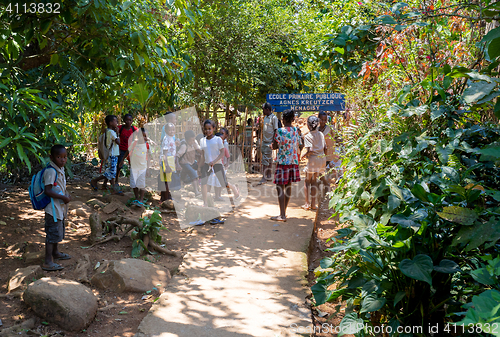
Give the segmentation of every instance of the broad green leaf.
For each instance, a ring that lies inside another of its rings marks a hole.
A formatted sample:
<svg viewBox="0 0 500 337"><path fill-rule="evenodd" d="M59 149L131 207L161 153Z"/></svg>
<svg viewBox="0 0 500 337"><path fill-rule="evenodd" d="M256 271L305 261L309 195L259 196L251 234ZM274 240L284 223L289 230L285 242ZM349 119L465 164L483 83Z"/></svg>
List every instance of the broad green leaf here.
<svg viewBox="0 0 500 337"><path fill-rule="evenodd" d="M432 106L430 111L431 115L431 120L433 121L438 118L442 116L443 114L447 112L447 111L446 107L441 106L437 107Z"/></svg>
<svg viewBox="0 0 500 337"><path fill-rule="evenodd" d="M453 261L446 259L442 259L444 260L441 260L438 266L434 266L434 270L438 272L445 273L449 273L449 274L461 271L460 266L459 268L458 264Z"/></svg>
<svg viewBox="0 0 500 337"><path fill-rule="evenodd" d="M55 65L58 64L59 60L59 55L57 54L52 54L50 59L50 63L51 65Z"/></svg>
<svg viewBox="0 0 500 337"><path fill-rule="evenodd" d="M345 334L356 334L364 328L364 324L362 319L358 317L358 313L353 312L344 316L339 326L340 332L337 336L339 337L344 335Z"/></svg>
<svg viewBox="0 0 500 337"><path fill-rule="evenodd" d="M401 201L403 201L405 200L401 189L397 186L393 184L391 184L390 187L391 193L398 197Z"/></svg>
<svg viewBox="0 0 500 337"><path fill-rule="evenodd" d="M491 92L496 86L496 82L490 83L482 81L472 83L463 93L463 98L465 102L470 104L479 100L485 96L491 93Z"/></svg>
<svg viewBox="0 0 500 337"><path fill-rule="evenodd" d="M325 257L320 261L320 265L322 269L330 268L335 262L335 260L329 257Z"/></svg>
<svg viewBox="0 0 500 337"><path fill-rule="evenodd" d="M478 151L482 155L496 158L500 158L500 144L496 143L497 144L491 144L487 146L486 146Z"/></svg>
<svg viewBox="0 0 500 337"><path fill-rule="evenodd" d="M432 286L432 279L430 274L433 269L433 264L432 259L428 256L424 254L418 254L412 260L408 259L405 259L399 263L399 268L403 274L413 279L414 279L426 282Z"/></svg>
<svg viewBox="0 0 500 337"><path fill-rule="evenodd" d="M492 290L487 290L478 296L474 296L472 300L475 309L478 315L483 319L488 320L492 318L492 317L496 317L500 316L500 300L493 298L492 294Z"/></svg>
<svg viewBox="0 0 500 337"><path fill-rule="evenodd" d="M415 184L411 191L414 196L423 201L428 201L427 198L427 193L423 187L419 184Z"/></svg>
<svg viewBox="0 0 500 337"><path fill-rule="evenodd" d="M500 202L500 191L492 190L487 190L486 189L485 194L490 196L497 201ZM2 147L0 144L0 148Z"/></svg>
<svg viewBox="0 0 500 337"><path fill-rule="evenodd" d="M146 90L146 86L143 82L135 84L132 88L132 93L134 98L136 99L144 106L148 98L150 93Z"/></svg>
<svg viewBox="0 0 500 337"><path fill-rule="evenodd" d="M4 147L11 142L12 138L13 137L8 137L4 139L0 144L0 149Z"/></svg>
<svg viewBox="0 0 500 337"><path fill-rule="evenodd" d="M491 60L495 60L500 54L500 38L498 38L491 41L488 47L488 55Z"/></svg>
<svg viewBox="0 0 500 337"><path fill-rule="evenodd" d="M485 81L491 83L495 82L494 81L492 78L486 75L481 74L477 72L473 71L466 74L471 78L471 79L481 81Z"/></svg>
<svg viewBox="0 0 500 337"><path fill-rule="evenodd" d="M420 209L408 216L406 216L402 214L396 214L391 217L391 223L397 223L404 227L410 227L414 229L414 230L418 230L418 229L421 225L419 222L427 217L428 213L424 209Z"/></svg>
<svg viewBox="0 0 500 337"><path fill-rule="evenodd" d="M393 306L395 307L397 303L398 303L406 296L406 292L404 291L400 291L397 293L396 294L394 298L394 301Z"/></svg>
<svg viewBox="0 0 500 337"><path fill-rule="evenodd" d="M494 91L487 95L477 102L477 104L484 104L484 103L492 101L495 98L500 95L500 91Z"/></svg>
<svg viewBox="0 0 500 337"><path fill-rule="evenodd" d="M485 285L492 285L496 283L495 277L494 279L487 270L486 268L481 268L479 269L474 270L471 272L471 276L478 282Z"/></svg>
<svg viewBox="0 0 500 337"><path fill-rule="evenodd" d="M316 306L326 303L327 298L331 295L331 291L327 290L327 285L323 282L318 282L312 286L311 290L313 294Z"/></svg>
<svg viewBox="0 0 500 337"><path fill-rule="evenodd" d="M473 210L467 208L456 206L447 206L449 207L444 207L442 212L436 212L438 216L449 221L469 226L473 225L478 218L478 214Z"/></svg>
<svg viewBox="0 0 500 337"><path fill-rule="evenodd" d="M377 296L374 294L370 294L363 298L362 305L361 303L362 309L361 307L360 313L377 311L381 309L385 304L386 303L386 299L385 298L381 298Z"/></svg>
<svg viewBox="0 0 500 337"><path fill-rule="evenodd" d="M495 39L500 38L500 27L498 27L496 28L491 30L483 37L481 41L484 42L491 41Z"/></svg>
<svg viewBox="0 0 500 337"><path fill-rule="evenodd" d="M452 244L452 247L461 244L466 245L465 250L469 251L478 247L487 242L496 243L500 238L500 221L495 217L491 217L487 223L477 224L473 226L462 227L458 233L454 237Z"/></svg>
<svg viewBox="0 0 500 337"><path fill-rule="evenodd" d="M52 20L45 20L41 22L40 29L42 33L42 34L46 34L50 28L52 23Z"/></svg>
<svg viewBox="0 0 500 337"><path fill-rule="evenodd" d="M377 18L377 20L381 22L383 24L389 24L387 25L397 24L397 22L392 16L386 15L384 15Z"/></svg>

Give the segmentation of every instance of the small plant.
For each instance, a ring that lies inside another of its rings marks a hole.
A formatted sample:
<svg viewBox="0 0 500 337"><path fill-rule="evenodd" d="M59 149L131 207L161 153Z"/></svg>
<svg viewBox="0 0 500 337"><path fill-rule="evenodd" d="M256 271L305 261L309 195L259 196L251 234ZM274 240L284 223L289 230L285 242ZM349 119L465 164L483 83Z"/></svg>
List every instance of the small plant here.
<svg viewBox="0 0 500 337"><path fill-rule="evenodd" d="M137 227L132 231L131 236L133 241L132 252L131 256L135 258L147 253L151 253L150 250L154 250L165 253L164 252L163 248L160 246L162 237L159 233L159 229L164 229L162 222L162 218L160 212L156 211L151 214L151 217L140 218L140 222L142 223L142 227Z"/></svg>

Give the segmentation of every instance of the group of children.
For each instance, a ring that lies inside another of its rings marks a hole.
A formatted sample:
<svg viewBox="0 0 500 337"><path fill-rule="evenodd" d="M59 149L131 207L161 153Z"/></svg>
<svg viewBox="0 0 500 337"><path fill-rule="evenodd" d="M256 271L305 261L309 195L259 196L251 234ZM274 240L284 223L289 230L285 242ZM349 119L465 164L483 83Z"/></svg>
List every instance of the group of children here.
<svg viewBox="0 0 500 337"><path fill-rule="evenodd" d="M222 188L226 187L236 200L241 196L236 185L229 184L226 173L229 163L228 129L221 128L219 133L215 133L215 123L207 119L203 124L203 135L196 136L192 129L185 132L183 141L179 141L175 138L176 130L176 115L168 112L161 139L159 186L161 191L161 201L173 198L169 188L174 173L178 173L181 180L192 185L196 196L202 195L204 206L208 206L208 185L214 186L216 201L220 199ZM134 204L143 205L147 173L150 167L152 158L149 138L144 127L138 129L132 126L132 115L124 115L124 125L118 127L118 118L112 114L105 117L106 127L105 146L110 149L104 173L89 182L94 191L98 189L97 182L104 180L104 189L109 180L115 193L120 193L118 186L119 171L128 157L130 165L130 184L135 196ZM45 170L43 177L45 184L45 194L54 200L54 208L50 203L45 209L46 255L42 269L49 271L64 269L55 260L71 259L69 255L59 251L58 245L65 237L64 223L71 198L67 191L64 169L67 159L67 152L63 145L54 145L51 149L49 166L55 170ZM331 129L327 124L327 114L320 112L319 116L310 116L307 120L308 133L302 138L306 152L302 157L307 159L305 184L306 200L305 209L316 209L318 183L320 179L327 179L327 171L332 168L339 179L341 160L340 139L335 137ZM290 199L291 183L300 181L299 163L301 150L301 130L293 126L296 112L287 109L282 115L283 127L276 129L269 149L278 149L274 182L277 187L280 215L271 219L278 221L286 221L286 209ZM328 187L330 180L325 180Z"/></svg>
<svg viewBox="0 0 500 337"><path fill-rule="evenodd" d="M229 165L229 146L227 142L228 132L227 128L221 128L219 133L215 134L215 123L210 120L206 120L203 125L203 135L197 140L195 134L192 130L187 130L184 134L184 140L180 141L176 138L176 113L167 112L164 117L165 124L162 130L159 160L160 172L158 178L158 189L160 193L160 203L167 200L172 199L171 191L180 188L181 182L190 183L196 196L202 196L204 205L208 206L207 185L213 186L215 191L215 201L221 201L221 190L225 187L231 190L235 199L239 198L239 193L237 187L229 183L225 173ZM105 173L89 181L93 190L98 190L97 182L104 180L103 189L109 180L116 194L120 194L118 183L119 171L128 157L130 165L130 185L133 190L136 199L132 203L140 206L144 205L144 195L148 169L151 165L152 156L148 137L144 128L134 129L131 115L124 115L125 124L119 127L117 117L109 114L105 119L107 128L105 132L105 146L111 149L106 164Z"/></svg>
<svg viewBox="0 0 500 337"><path fill-rule="evenodd" d="M282 113L283 127L274 130L272 149L277 149L276 167L274 181L277 187L278 200L281 214L270 219L277 221L286 221L286 209L289 202L292 182L300 181L299 163L301 156L302 148L307 150L302 156L308 160L305 170L305 182L304 186L305 198L305 204L301 207L307 210L316 210L320 182L324 183L325 187L329 190L332 174L334 179L339 180L341 173L341 139L335 136L333 131L327 123L328 115L324 112L320 112L318 116L310 116L307 120L308 133L302 137L300 129L292 126L295 116L294 110L287 110ZM267 110L265 105L262 110Z"/></svg>

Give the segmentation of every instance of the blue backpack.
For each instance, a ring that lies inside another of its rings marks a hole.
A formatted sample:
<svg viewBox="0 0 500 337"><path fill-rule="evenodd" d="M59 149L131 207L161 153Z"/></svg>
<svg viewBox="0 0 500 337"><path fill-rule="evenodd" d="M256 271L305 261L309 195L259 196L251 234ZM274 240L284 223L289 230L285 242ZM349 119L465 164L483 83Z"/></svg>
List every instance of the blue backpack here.
<svg viewBox="0 0 500 337"><path fill-rule="evenodd" d="M44 171L50 168L55 170L56 174L54 185L57 180L58 174L56 169L50 165L49 165L43 169L33 176L31 184L29 187L29 195L32 205L35 210L41 210L45 209L48 204L52 202L52 207L54 222L57 222L57 220L53 198L50 197L45 194L45 185L43 181Z"/></svg>

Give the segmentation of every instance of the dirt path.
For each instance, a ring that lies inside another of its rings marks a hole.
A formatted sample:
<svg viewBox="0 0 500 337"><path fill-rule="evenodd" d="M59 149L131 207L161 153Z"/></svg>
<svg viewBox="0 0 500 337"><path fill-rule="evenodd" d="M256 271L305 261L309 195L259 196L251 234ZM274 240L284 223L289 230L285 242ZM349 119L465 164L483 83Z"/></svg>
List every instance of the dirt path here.
<svg viewBox="0 0 500 337"><path fill-rule="evenodd" d="M249 189L249 195L235 213L230 215L224 224L214 231L207 232L201 227L196 229L200 233L206 233L204 238L192 243L177 274L139 326L136 337L169 336L185 337L266 336L300 336L296 332L300 326L307 326L311 324L310 310L304 302L309 290L306 286L307 264L307 251L313 228L315 212L302 210L300 206L304 199L299 190L303 184L295 184L286 223L270 221L269 217L279 214L274 184L269 184Z"/></svg>

